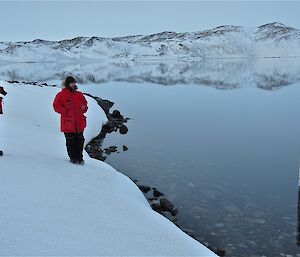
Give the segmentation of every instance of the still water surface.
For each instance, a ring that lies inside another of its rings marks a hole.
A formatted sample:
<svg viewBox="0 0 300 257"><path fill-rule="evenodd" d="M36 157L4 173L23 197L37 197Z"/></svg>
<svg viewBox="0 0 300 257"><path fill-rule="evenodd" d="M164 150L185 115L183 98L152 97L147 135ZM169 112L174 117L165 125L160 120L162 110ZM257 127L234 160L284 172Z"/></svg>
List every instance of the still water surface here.
<svg viewBox="0 0 300 257"><path fill-rule="evenodd" d="M104 141L103 148L114 145L122 152L109 155L107 162L120 171L143 184L155 187L165 194L179 209L178 222L181 227L192 230L197 239L215 249L226 249L226 256L248 257L253 256L300 256L300 249L296 241L297 233L298 175L300 152L300 59L261 59L250 62L242 60L236 61L229 60L194 63L185 62L165 63L136 63L105 65L101 64L81 65L76 63L69 65L53 63L49 64L12 64L0 65L0 79L10 80L48 82L59 85L61 79L68 75L73 75L83 84L79 86L81 90L115 102L114 108L131 119L128 123L129 132L125 135L109 134ZM130 149L124 153L121 149L124 144Z"/></svg>
<svg viewBox="0 0 300 257"><path fill-rule="evenodd" d="M250 87L228 90L222 90L196 85L182 85L168 86L149 84L134 84L122 82L110 82L99 85L82 86L82 90L115 102L114 108L119 109L127 117L133 118L128 122L129 131L127 135L111 134L105 139L103 148L114 145L121 149L124 144L128 147L128 151L110 155L106 161L120 171L134 179L139 179L141 183L156 187L166 195L179 209L178 222L181 226L192 230L197 239L211 247L225 249L227 256L299 256L300 250L296 243L297 231L298 174L300 151L300 84L296 83L274 91Z"/></svg>

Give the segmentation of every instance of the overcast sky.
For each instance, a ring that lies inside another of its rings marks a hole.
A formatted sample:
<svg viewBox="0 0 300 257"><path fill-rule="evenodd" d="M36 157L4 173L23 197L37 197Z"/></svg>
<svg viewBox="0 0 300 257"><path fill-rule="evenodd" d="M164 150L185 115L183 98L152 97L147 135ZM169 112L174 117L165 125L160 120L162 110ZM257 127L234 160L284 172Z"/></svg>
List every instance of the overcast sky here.
<svg viewBox="0 0 300 257"><path fill-rule="evenodd" d="M300 29L300 1L169 1L63 1L0 1L0 41L26 41L38 38L50 40L58 40L80 36L100 36L104 37L121 36L136 34L150 34L164 31L189 32L209 29L221 25L237 25L253 27L276 21Z"/></svg>

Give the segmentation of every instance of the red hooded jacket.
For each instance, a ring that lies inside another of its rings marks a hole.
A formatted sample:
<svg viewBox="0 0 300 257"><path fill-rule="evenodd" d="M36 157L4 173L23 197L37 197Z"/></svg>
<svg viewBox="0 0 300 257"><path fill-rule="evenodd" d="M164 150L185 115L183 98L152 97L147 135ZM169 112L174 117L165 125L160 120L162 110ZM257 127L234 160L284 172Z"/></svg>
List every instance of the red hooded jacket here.
<svg viewBox="0 0 300 257"><path fill-rule="evenodd" d="M67 133L78 133L82 132L86 126L86 118L83 114L88 110L87 102L84 96L81 92L77 91L72 92L68 89L64 87L56 96L53 103L54 110L61 115L61 131Z"/></svg>

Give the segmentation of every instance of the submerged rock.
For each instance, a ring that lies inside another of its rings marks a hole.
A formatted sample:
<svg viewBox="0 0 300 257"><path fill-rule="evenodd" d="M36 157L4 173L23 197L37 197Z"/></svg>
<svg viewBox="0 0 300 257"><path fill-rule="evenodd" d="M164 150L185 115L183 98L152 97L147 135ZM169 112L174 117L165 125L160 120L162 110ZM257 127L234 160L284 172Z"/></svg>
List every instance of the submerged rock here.
<svg viewBox="0 0 300 257"><path fill-rule="evenodd" d="M160 204L163 211L169 211L169 212L173 210L174 209L174 205L168 200L166 198L162 198L161 200L160 198Z"/></svg>
<svg viewBox="0 0 300 257"><path fill-rule="evenodd" d="M155 188L151 188L153 189L153 196L157 198L161 196L164 196L164 194L160 192Z"/></svg>
<svg viewBox="0 0 300 257"><path fill-rule="evenodd" d="M148 186L140 185L138 185L139 189L144 193L146 193L150 191L152 189Z"/></svg>
<svg viewBox="0 0 300 257"><path fill-rule="evenodd" d="M177 208L174 209L170 211L170 212L172 216L176 216L178 213L179 212Z"/></svg>
<svg viewBox="0 0 300 257"><path fill-rule="evenodd" d="M151 203L151 208L155 211L161 213L161 208L159 203Z"/></svg>
<svg viewBox="0 0 300 257"><path fill-rule="evenodd" d="M217 255L222 257L225 256L225 250L223 249L217 249L216 252Z"/></svg>

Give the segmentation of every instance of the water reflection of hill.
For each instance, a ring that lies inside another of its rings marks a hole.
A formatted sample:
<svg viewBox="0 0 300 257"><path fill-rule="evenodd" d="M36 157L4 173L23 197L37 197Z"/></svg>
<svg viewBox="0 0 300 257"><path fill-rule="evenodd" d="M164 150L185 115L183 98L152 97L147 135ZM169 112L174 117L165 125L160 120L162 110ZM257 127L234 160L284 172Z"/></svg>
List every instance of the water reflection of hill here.
<svg viewBox="0 0 300 257"><path fill-rule="evenodd" d="M71 74L77 78L80 83L94 83L98 84L113 81L119 81L135 83L153 83L168 86L180 84L209 86L219 89L230 89L246 87L256 87L268 90L274 90L294 83L300 80L300 59L296 58L292 59L277 59L231 60L217 59L198 62L184 61L163 61L139 62L103 63L77 63L73 64L67 63L10 63L0 65L0 79L7 80L30 81L35 81L42 82L54 80L60 80L67 75Z"/></svg>

